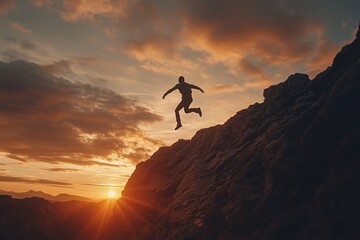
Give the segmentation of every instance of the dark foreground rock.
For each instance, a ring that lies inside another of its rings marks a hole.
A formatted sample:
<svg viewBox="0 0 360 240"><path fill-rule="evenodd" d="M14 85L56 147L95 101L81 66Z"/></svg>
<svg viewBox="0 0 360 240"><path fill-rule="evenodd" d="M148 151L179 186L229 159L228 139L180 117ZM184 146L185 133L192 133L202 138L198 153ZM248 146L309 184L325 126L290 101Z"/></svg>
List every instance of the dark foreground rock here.
<svg viewBox="0 0 360 240"><path fill-rule="evenodd" d="M202 239L206 240L247 239L360 239L360 48L360 36L359 32L355 41L344 47L334 60L333 65L310 81L305 74L294 74L284 82L264 90L265 100L239 112L224 124L201 130L190 140L181 140L169 147L160 148L150 159L137 165L136 169L129 180L115 209L111 229L107 239L165 239L169 240Z"/></svg>
<svg viewBox="0 0 360 240"><path fill-rule="evenodd" d="M114 202L109 200L96 203L94 202L77 201L57 202L53 202L40 198L36 197L21 199L15 199L5 195L0 195L0 239L3 240L97 240L104 239L107 232L108 223L112 213Z"/></svg>

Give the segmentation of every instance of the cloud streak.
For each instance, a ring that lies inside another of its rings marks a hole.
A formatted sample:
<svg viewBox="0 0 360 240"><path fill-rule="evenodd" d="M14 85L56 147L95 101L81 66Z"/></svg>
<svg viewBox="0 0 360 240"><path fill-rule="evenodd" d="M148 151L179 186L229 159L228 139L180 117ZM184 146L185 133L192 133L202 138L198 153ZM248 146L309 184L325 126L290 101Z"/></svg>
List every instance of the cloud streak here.
<svg viewBox="0 0 360 240"><path fill-rule="evenodd" d="M92 186L104 188L105 187L118 188L122 188L124 187L124 183L123 185L113 184L84 184L82 185L88 186Z"/></svg>
<svg viewBox="0 0 360 240"><path fill-rule="evenodd" d="M13 22L9 22L9 26L12 30L27 34L28 34L32 32L31 29L27 28L21 24L17 22L11 21Z"/></svg>
<svg viewBox="0 0 360 240"><path fill-rule="evenodd" d="M33 179L29 178L17 177L5 175L0 175L0 182L6 182L23 183L36 184L40 184L56 186L67 187L72 186L72 184L67 182L62 181L58 181L43 179Z"/></svg>
<svg viewBox="0 0 360 240"><path fill-rule="evenodd" d="M53 172L76 172L80 171L79 169L71 168L49 168L45 169L45 170Z"/></svg>
<svg viewBox="0 0 360 240"><path fill-rule="evenodd" d="M39 161L51 163L69 163L79 165L85 165L120 166L119 162L137 162L145 159L160 143L146 136L140 129L140 125L153 123L162 120L160 116L153 113L146 107L139 104L134 100L122 96L110 90L76 82L72 82L54 75L51 71L57 71L57 67L42 66L32 63L20 61L0 62L0 129L2 133L0 137L0 151L7 153L9 157L21 161ZM142 147L141 154L132 156L140 146Z"/></svg>

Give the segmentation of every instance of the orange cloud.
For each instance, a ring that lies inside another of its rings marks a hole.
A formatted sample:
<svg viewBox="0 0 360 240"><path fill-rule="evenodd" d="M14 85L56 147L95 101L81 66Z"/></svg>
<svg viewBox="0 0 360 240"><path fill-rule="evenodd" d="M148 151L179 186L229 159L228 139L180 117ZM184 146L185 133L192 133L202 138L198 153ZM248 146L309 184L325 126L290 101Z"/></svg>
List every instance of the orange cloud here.
<svg viewBox="0 0 360 240"><path fill-rule="evenodd" d="M193 49L200 49L211 54L213 61L223 61L231 67L236 66L228 61L239 61L244 64L237 65L247 70L245 57L249 55L258 60L273 65L278 65L287 62L288 65L293 64L299 61L304 61L312 52L316 46L313 41L321 33L322 25L316 19L289 12L285 9L280 10L279 3L269 3L265 1L255 1L250 3L247 1L209 1L197 0L199 1L184 1L182 7L184 30L184 34L190 37L188 41Z"/></svg>
<svg viewBox="0 0 360 240"><path fill-rule="evenodd" d="M127 13L119 19L119 24L115 25L122 31L112 31L120 33L122 38L128 38L124 47L125 52L142 63L142 67L151 71L171 75L177 75L172 69L190 72L199 69L199 65L205 63L210 64L220 62L227 66L233 74L241 76L245 82L254 82L249 85L263 87L264 83L271 83L276 78L282 78L281 73L287 74L292 71L295 65L300 64L309 67L305 63L309 60L314 51L318 50L318 41L325 41L322 23L314 17L310 17L300 11L296 13L290 9L295 6L278 2L270 3L260 0L251 2L230 0L224 1L209 0L211 1L200 0L175 2L166 4L152 3L144 10L147 1L138 0L127 9ZM263 64L259 66L248 60L248 56ZM200 56L189 58L183 51L193 51L190 55ZM272 72L265 72L264 67L276 69ZM171 8L171 18L168 13ZM284 68L284 61L288 67Z"/></svg>
<svg viewBox="0 0 360 240"><path fill-rule="evenodd" d="M138 60L143 68L155 72L170 75L177 75L179 71L187 73L199 69L200 65L210 67L214 63L221 63L228 67L233 74L241 77L246 82L280 80L296 68L306 71L313 72L327 64L336 47L332 47L325 34L324 20L314 14L309 14L307 10L320 6L307 2L296 2L256 0L251 2L243 0L191 0L162 2L141 0L132 1L108 0L93 1L71 0L63 0L62 17L68 21L93 20L97 15L110 21L106 31L112 37L117 37L120 44L113 49L120 48L132 57ZM272 68L272 72L265 71L261 74L255 74L246 66L249 56L259 62L263 63L262 67ZM326 54L314 56L316 52ZM259 84L250 83L255 86Z"/></svg>
<svg viewBox="0 0 360 240"><path fill-rule="evenodd" d="M25 27L19 23L17 22L9 22L9 25L11 29L15 31L19 31L19 32L28 34L32 32L31 30Z"/></svg>
<svg viewBox="0 0 360 240"><path fill-rule="evenodd" d="M219 84L215 85L211 90L210 88L210 93L220 93L237 92L243 92L244 90L244 88L238 85L239 84Z"/></svg>
<svg viewBox="0 0 360 240"><path fill-rule="evenodd" d="M31 0L31 1L34 5L38 7L49 6L53 4L52 0Z"/></svg>
<svg viewBox="0 0 360 240"><path fill-rule="evenodd" d="M63 0L63 4L64 8L62 12L62 16L65 20L70 21L77 21L83 19L92 19L97 16L104 15L112 16L117 15L123 15L128 4L128 1L123 1L117 0L119 1L107 0L87 1L79 0Z"/></svg>
<svg viewBox="0 0 360 240"><path fill-rule="evenodd" d="M145 60L151 58L165 58L173 56L176 52L175 46L174 39L168 36L161 36L154 35L150 36L147 36L141 39L129 41L126 46L125 49L128 53L134 57L139 60Z"/></svg>
<svg viewBox="0 0 360 240"><path fill-rule="evenodd" d="M49 71L49 67L42 67L36 64L22 61L9 62L11 63L0 62L0 100L1 104L0 113L0 129L2 133L0 137L0 151L8 154L8 157L22 161L40 161L52 163L62 162L80 165L91 165L120 166L112 161L138 162L145 159L153 150L159 146L160 142L151 139L142 132L139 126L159 121L161 117L153 113L147 108L140 105L135 101L124 97L112 91L87 84L76 83L55 76ZM133 156L128 154L138 150L141 145L141 160L139 155Z"/></svg>
<svg viewBox="0 0 360 240"><path fill-rule="evenodd" d="M16 1L14 0L4 0L0 1L0 16L5 14L10 10L16 6Z"/></svg>
<svg viewBox="0 0 360 240"><path fill-rule="evenodd" d="M258 66L251 62L245 58L242 58L239 62L239 66L242 71L250 75L252 75L262 79L266 79L270 78L265 74L263 67Z"/></svg>

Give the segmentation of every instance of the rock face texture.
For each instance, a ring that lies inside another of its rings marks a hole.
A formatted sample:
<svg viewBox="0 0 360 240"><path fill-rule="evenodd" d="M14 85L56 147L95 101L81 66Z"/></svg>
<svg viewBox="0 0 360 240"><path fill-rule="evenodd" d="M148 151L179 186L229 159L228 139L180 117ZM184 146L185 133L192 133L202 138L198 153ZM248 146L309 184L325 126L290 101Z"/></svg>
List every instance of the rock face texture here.
<svg viewBox="0 0 360 240"><path fill-rule="evenodd" d="M239 112L224 124L201 130L190 140L181 140L169 147L160 148L150 159L137 165L136 169L129 180L115 208L108 239L165 239L169 240L202 239L206 240L249 239L360 239L360 53L360 35L358 31L357 38L338 53L330 67L310 81L306 74L294 74L284 82L264 90L264 103L257 103Z"/></svg>

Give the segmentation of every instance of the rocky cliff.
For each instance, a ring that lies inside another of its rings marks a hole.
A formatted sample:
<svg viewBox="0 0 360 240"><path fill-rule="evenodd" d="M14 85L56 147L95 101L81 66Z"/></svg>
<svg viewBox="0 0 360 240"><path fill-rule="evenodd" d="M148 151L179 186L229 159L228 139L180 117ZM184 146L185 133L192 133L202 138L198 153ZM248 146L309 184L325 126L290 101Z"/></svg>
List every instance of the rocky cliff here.
<svg viewBox="0 0 360 240"><path fill-rule="evenodd" d="M115 209L109 239L157 239L162 240L215 239L360 239L360 46L360 30L352 43L344 47L334 60L332 66L311 80L304 74L294 74L284 82L264 90L264 103L257 103L239 112L224 124L201 130L190 140L181 140L169 147L160 148L150 159L137 165L136 169L129 180Z"/></svg>

